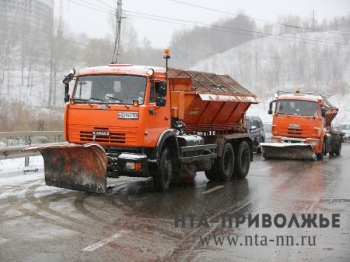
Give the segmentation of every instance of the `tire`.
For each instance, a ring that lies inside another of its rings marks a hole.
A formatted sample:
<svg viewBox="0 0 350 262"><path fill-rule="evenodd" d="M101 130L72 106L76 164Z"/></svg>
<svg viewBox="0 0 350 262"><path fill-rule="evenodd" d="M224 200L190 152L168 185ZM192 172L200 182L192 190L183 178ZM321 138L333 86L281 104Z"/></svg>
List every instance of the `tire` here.
<svg viewBox="0 0 350 262"><path fill-rule="evenodd" d="M237 151L235 165L235 176L239 178L245 178L247 175L249 171L250 165L250 159L251 161L250 154L250 149L248 143L245 141L243 141L239 146L238 150Z"/></svg>
<svg viewBox="0 0 350 262"><path fill-rule="evenodd" d="M234 170L234 151L232 145L228 142L226 142L223 148L223 149L221 157L217 158L214 163L211 170L209 170L205 171L205 174L208 180L213 181L226 181L230 180L233 176Z"/></svg>
<svg viewBox="0 0 350 262"><path fill-rule="evenodd" d="M341 154L341 150L342 144L341 139L338 143L338 147L333 151L336 156L339 156Z"/></svg>
<svg viewBox="0 0 350 262"><path fill-rule="evenodd" d="M323 161L323 156L327 155L326 154L326 141L324 138L322 145L322 151L323 152L319 153L316 154L317 160L321 161L322 159Z"/></svg>
<svg viewBox="0 0 350 262"><path fill-rule="evenodd" d="M222 154L220 158L219 157L217 161L218 169L214 168L219 171L218 178L218 180L223 181L227 181L231 179L233 175L234 169L234 151L232 146L230 142L226 142L223 148Z"/></svg>
<svg viewBox="0 0 350 262"><path fill-rule="evenodd" d="M168 148L164 148L164 149L161 154L160 160L158 166L157 171L154 175L154 184L156 189L161 192L166 192L169 188L172 176L172 163L170 155L170 151Z"/></svg>
<svg viewBox="0 0 350 262"><path fill-rule="evenodd" d="M322 153L318 153L317 155L316 153L316 157L318 161L324 160L323 159L323 154Z"/></svg>

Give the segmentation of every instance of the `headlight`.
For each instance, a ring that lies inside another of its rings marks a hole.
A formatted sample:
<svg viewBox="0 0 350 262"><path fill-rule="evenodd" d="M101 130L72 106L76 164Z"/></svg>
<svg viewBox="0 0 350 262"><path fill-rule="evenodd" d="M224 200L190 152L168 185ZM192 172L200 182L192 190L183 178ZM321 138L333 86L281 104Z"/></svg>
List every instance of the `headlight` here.
<svg viewBox="0 0 350 262"><path fill-rule="evenodd" d="M320 143L318 141L312 140L311 142L310 140L310 145L316 146Z"/></svg>
<svg viewBox="0 0 350 262"><path fill-rule="evenodd" d="M125 169L132 170L141 170L142 168L142 164L139 162L126 162L125 165Z"/></svg>
<svg viewBox="0 0 350 262"><path fill-rule="evenodd" d="M135 163L133 162L126 162L125 165L125 169L134 170L135 168Z"/></svg>

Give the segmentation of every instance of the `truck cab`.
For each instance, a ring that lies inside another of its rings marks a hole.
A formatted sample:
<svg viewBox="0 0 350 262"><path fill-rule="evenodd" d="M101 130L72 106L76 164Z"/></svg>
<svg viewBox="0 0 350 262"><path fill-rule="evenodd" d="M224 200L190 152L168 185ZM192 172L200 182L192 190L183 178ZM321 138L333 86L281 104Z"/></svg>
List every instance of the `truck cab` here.
<svg viewBox="0 0 350 262"><path fill-rule="evenodd" d="M276 99L270 102L269 114L273 115L271 143L276 143L275 145L265 144L261 147L266 151L262 154L266 158L313 159L314 154L319 161L328 153L339 155L341 146L337 134L331 130L331 123L338 111L338 108L334 107L324 96L311 93L300 93L298 88L295 93L279 91L276 95ZM289 148L284 150L283 148Z"/></svg>
<svg viewBox="0 0 350 262"><path fill-rule="evenodd" d="M154 147L161 131L171 127L170 114L170 104L160 103L167 100L167 94L163 92L163 96L160 95L161 86L165 78L165 72L163 68L153 68L137 67L129 65L112 64L108 66L98 67L82 70L77 74L73 91L70 101L66 106L65 123L65 128L66 140L73 143L97 142L103 146Z"/></svg>

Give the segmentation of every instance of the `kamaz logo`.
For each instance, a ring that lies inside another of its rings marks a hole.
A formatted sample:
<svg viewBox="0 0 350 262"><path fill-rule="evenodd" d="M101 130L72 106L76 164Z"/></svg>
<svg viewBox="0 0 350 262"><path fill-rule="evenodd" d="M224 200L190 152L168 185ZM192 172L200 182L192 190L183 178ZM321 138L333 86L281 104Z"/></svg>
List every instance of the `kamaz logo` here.
<svg viewBox="0 0 350 262"><path fill-rule="evenodd" d="M110 132L102 131L93 131L93 135L96 136L110 136Z"/></svg>

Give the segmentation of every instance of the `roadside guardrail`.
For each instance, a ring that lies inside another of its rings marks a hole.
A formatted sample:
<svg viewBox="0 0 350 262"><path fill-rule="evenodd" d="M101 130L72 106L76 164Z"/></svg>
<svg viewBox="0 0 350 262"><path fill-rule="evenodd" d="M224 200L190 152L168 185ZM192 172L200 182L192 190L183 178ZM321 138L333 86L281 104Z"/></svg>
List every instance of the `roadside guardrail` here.
<svg viewBox="0 0 350 262"><path fill-rule="evenodd" d="M0 132L0 138L24 138L24 145L8 146L0 147L0 160L7 159L20 158L25 157L25 166L29 166L29 157L32 156L40 155L40 153L35 151L31 152L22 152L20 151L29 146L33 146L40 145L40 143L31 143L41 137L42 138L48 138L46 137L54 138L54 143L58 142L63 141L63 131L16 131L14 132ZM47 139L48 142L44 144L47 144L51 140Z"/></svg>

